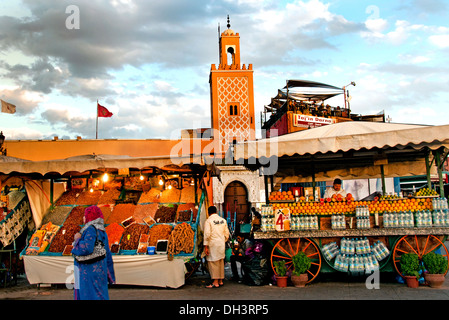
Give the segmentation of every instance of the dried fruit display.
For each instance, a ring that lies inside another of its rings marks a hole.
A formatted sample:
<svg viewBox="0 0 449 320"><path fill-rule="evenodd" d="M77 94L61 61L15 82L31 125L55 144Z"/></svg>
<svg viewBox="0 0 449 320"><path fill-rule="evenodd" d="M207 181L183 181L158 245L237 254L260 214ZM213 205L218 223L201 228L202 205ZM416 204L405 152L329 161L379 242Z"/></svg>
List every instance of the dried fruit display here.
<svg viewBox="0 0 449 320"><path fill-rule="evenodd" d="M82 206L75 206L77 207L73 207L70 213L67 217L64 223L64 225L74 224L77 225L83 225L83 221L84 213L86 207Z"/></svg>
<svg viewBox="0 0 449 320"><path fill-rule="evenodd" d="M177 209L177 217L176 221L179 222L186 222L190 221L191 215L192 215L192 221L196 221L197 210L194 203L189 203L185 204L180 204ZM191 209L193 213L191 214Z"/></svg>
<svg viewBox="0 0 449 320"><path fill-rule="evenodd" d="M72 207L66 206L59 206L50 211L43 217L42 224L47 224L45 223L51 222L56 225L61 225L65 222L64 221L72 209Z"/></svg>
<svg viewBox="0 0 449 320"><path fill-rule="evenodd" d="M148 243L149 235L145 234L142 234L140 237L137 252L138 254L142 254L147 252Z"/></svg>
<svg viewBox="0 0 449 320"><path fill-rule="evenodd" d="M80 226L76 224L69 224L62 226L58 231L52 241L48 250L50 252L62 252L64 249L66 245L70 245L73 243L74 239L74 235L81 230Z"/></svg>
<svg viewBox="0 0 449 320"><path fill-rule="evenodd" d="M117 244L113 244L111 247L111 253L118 253L119 251L119 245Z"/></svg>
<svg viewBox="0 0 449 320"><path fill-rule="evenodd" d="M169 237L168 248L167 253L170 255L174 255L178 254L182 252L186 253L190 253L193 251L194 243L194 231L188 223L182 223L175 226Z"/></svg>
<svg viewBox="0 0 449 320"><path fill-rule="evenodd" d="M139 199L138 203L156 203L160 202L161 191L157 189L153 188L148 191L144 192L143 191Z"/></svg>
<svg viewBox="0 0 449 320"><path fill-rule="evenodd" d="M125 204L121 204L115 205L109 217L105 222L106 224L110 224L116 222L116 223L120 223L130 217L133 216L136 205L129 203Z"/></svg>
<svg viewBox="0 0 449 320"><path fill-rule="evenodd" d="M169 189L165 189L162 193L160 198L160 202L163 203L178 203L180 200L181 192L182 191L176 188L171 188Z"/></svg>
<svg viewBox="0 0 449 320"><path fill-rule="evenodd" d="M140 224L135 223L126 228L122 236L122 238L120 244L120 250L136 250L138 246L141 234L148 234L150 228L146 225Z"/></svg>
<svg viewBox="0 0 449 320"><path fill-rule="evenodd" d="M115 200L119 198L121 192L117 189L113 188L113 189L108 190L102 194L98 201L98 204L115 204Z"/></svg>
<svg viewBox="0 0 449 320"><path fill-rule="evenodd" d="M98 203L99 199L101 196L101 191L94 191L92 192L88 190L86 190L81 193L77 199L76 202L77 205L95 205Z"/></svg>
<svg viewBox="0 0 449 320"><path fill-rule="evenodd" d="M160 205L154 217L154 220L159 223L167 223L174 222L176 217L177 208L176 204L171 207L162 205Z"/></svg>
<svg viewBox="0 0 449 320"><path fill-rule="evenodd" d="M70 190L63 193L60 198L56 201L55 206L70 205L75 205L77 197L81 191L74 189L72 190Z"/></svg>
<svg viewBox="0 0 449 320"><path fill-rule="evenodd" d="M164 224L157 224L152 226L149 232L149 236L148 245L151 246L156 246L158 240L168 240L173 227L172 225Z"/></svg>
<svg viewBox="0 0 449 320"><path fill-rule="evenodd" d="M149 216L154 217L159 205L158 203L153 203L149 204L140 204L136 205L135 212L134 210L133 216L135 219L137 223L143 223L145 218Z"/></svg>
<svg viewBox="0 0 449 320"><path fill-rule="evenodd" d="M113 223L105 227L108 238L109 245L111 248L113 244L119 244L120 242L120 240L125 229L120 225L117 223Z"/></svg>

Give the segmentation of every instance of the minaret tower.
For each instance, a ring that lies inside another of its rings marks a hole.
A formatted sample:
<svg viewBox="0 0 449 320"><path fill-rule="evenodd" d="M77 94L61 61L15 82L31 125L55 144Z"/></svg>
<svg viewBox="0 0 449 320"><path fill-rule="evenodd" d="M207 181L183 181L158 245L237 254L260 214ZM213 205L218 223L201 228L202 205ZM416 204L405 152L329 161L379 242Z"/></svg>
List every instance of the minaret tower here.
<svg viewBox="0 0 449 320"><path fill-rule="evenodd" d="M211 64L210 79L211 107L211 123L214 135L214 139L218 140L222 151L226 151L228 147L234 140L238 141L255 140L255 134L253 75L252 64L245 66L240 64L240 39L239 34L230 29L229 14L227 20L227 28L223 33L219 34L219 63L218 69L215 64Z"/></svg>

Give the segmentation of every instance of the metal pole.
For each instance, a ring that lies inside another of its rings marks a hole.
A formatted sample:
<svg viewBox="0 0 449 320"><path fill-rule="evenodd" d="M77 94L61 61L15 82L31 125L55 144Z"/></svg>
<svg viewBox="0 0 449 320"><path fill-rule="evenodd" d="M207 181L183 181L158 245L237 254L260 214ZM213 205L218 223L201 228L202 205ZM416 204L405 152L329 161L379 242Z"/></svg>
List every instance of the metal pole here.
<svg viewBox="0 0 449 320"><path fill-rule="evenodd" d="M268 182L268 177L269 176L265 175L264 176L265 192L266 204L269 204Z"/></svg>
<svg viewBox="0 0 449 320"><path fill-rule="evenodd" d="M439 181L440 193L440 197L444 197L444 187L442 175L441 161L440 156L440 152L441 151L437 150L435 152L435 158L437 169L438 177Z"/></svg>
<svg viewBox="0 0 449 320"><path fill-rule="evenodd" d="M380 165L381 173L382 190L382 193L385 197L386 191L385 180L384 167L383 165Z"/></svg>
<svg viewBox="0 0 449 320"><path fill-rule="evenodd" d="M425 159L426 168L426 172L428 188L430 189L432 188L431 184L430 169L430 165L431 167L429 160L429 152L426 152Z"/></svg>
<svg viewBox="0 0 449 320"><path fill-rule="evenodd" d="M98 139L98 100L97 98L97 102L96 115L96 139Z"/></svg>

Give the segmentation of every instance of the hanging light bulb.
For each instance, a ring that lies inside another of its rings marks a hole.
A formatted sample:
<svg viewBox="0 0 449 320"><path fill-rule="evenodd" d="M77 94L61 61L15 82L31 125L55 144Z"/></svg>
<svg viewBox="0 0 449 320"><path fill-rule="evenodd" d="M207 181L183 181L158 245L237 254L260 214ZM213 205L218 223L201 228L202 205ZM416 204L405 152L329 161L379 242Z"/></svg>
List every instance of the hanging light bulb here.
<svg viewBox="0 0 449 320"><path fill-rule="evenodd" d="M168 186L169 191L171 188L172 190L172 185L171 184L169 185Z"/></svg>
<svg viewBox="0 0 449 320"><path fill-rule="evenodd" d="M89 192L93 193L94 189L91 187L89 191Z"/></svg>
<svg viewBox="0 0 449 320"><path fill-rule="evenodd" d="M102 177L103 182L107 182L109 178L108 174L106 173L104 173L104 175Z"/></svg>
<svg viewBox="0 0 449 320"><path fill-rule="evenodd" d="M141 173L139 178L142 182L144 179L144 177Z"/></svg>
<svg viewBox="0 0 449 320"><path fill-rule="evenodd" d="M164 184L162 178L160 178L159 181L159 185L162 186Z"/></svg>

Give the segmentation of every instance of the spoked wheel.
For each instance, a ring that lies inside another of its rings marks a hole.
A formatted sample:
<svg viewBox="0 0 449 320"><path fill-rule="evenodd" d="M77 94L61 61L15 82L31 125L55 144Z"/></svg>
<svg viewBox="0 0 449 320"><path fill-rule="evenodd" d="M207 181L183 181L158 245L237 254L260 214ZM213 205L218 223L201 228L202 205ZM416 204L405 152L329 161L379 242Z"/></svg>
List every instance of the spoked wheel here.
<svg viewBox="0 0 449 320"><path fill-rule="evenodd" d="M441 247L442 251L442 256L449 260L449 255L448 250L442 241L442 237L431 235L423 236L411 235L407 235L399 239L394 248L393 255L393 260L395 268L399 275L403 277L400 267L400 260L402 255L408 253L416 253L421 261L422 257L426 254L434 251ZM448 267L449 265L449 261L448 261Z"/></svg>
<svg viewBox="0 0 449 320"><path fill-rule="evenodd" d="M296 239L282 239L277 242L274 246L271 255L271 265L274 272L276 274L274 265L274 261L282 260L286 261L287 270L293 270L293 264L292 257L299 252L302 251L311 259L311 266L308 271L309 277L308 283L315 279L319 272L321 268L321 256L320 252L318 248L313 241L307 238L298 238Z"/></svg>

